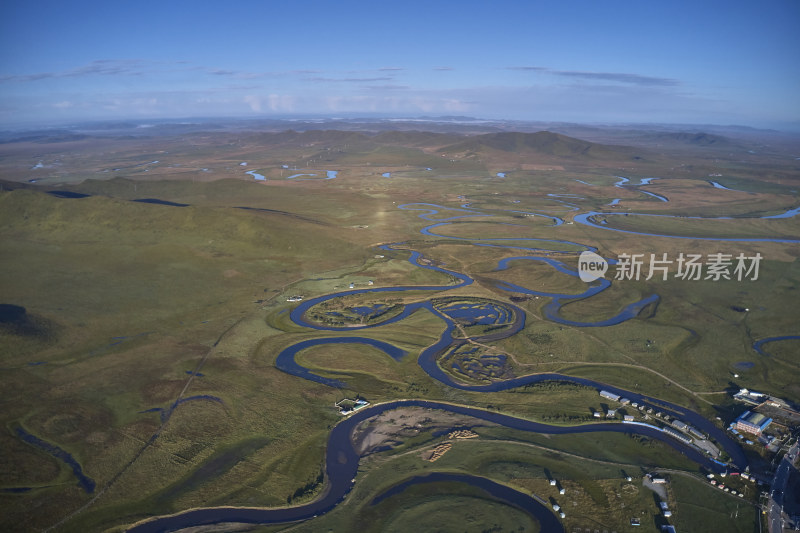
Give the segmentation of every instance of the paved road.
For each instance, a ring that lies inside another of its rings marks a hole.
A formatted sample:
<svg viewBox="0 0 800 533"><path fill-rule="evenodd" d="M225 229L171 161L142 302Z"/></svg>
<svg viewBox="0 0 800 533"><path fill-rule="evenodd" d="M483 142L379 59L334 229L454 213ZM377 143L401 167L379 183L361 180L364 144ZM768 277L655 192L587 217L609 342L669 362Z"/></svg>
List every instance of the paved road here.
<svg viewBox="0 0 800 533"><path fill-rule="evenodd" d="M778 466L773 480L768 507L768 521L769 533L782 533L784 529L784 525L785 521L783 515L784 494L789 477L793 467L792 463L800 451L800 442L794 445L785 455Z"/></svg>

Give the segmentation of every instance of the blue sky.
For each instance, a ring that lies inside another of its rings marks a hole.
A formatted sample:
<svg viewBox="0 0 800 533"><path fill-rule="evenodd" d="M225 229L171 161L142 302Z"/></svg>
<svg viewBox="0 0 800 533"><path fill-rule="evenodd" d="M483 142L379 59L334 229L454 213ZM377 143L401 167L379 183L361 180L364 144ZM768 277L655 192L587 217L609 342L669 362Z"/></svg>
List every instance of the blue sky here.
<svg viewBox="0 0 800 533"><path fill-rule="evenodd" d="M397 116L465 115L483 118L608 123L715 123L800 130L800 1L630 0L470 1L243 1L119 0L106 2L7 0L0 5L0 127L99 119L135 119L224 116L347 115L372 113Z"/></svg>

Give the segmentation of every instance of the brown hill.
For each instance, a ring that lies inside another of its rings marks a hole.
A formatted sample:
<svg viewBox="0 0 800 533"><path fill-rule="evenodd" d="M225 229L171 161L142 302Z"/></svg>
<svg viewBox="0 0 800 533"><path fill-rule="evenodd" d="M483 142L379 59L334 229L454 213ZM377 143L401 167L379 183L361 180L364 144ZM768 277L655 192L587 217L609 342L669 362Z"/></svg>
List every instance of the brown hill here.
<svg viewBox="0 0 800 533"><path fill-rule="evenodd" d="M456 135L423 131L413 131L392 131L382 132L374 136L373 140L378 143L385 144L427 148L431 147L448 145L458 141L461 137Z"/></svg>
<svg viewBox="0 0 800 533"><path fill-rule="evenodd" d="M701 132L697 133L683 132L665 133L654 134L650 137L659 141L670 142L670 141L687 145L704 146L731 147L734 144L726 137L718 135Z"/></svg>
<svg viewBox="0 0 800 533"><path fill-rule="evenodd" d="M533 133L507 132L478 135L437 150L441 153L455 154L464 152L471 153L503 152L545 155L560 158L592 158L629 157L633 154L629 147L603 145L582 140L547 131Z"/></svg>
<svg viewBox="0 0 800 533"><path fill-rule="evenodd" d="M358 144L371 142L369 137L359 132L347 132L336 130L310 130L299 132L291 130L265 136L266 139L270 139L273 143L278 144L315 145L327 146L348 143Z"/></svg>

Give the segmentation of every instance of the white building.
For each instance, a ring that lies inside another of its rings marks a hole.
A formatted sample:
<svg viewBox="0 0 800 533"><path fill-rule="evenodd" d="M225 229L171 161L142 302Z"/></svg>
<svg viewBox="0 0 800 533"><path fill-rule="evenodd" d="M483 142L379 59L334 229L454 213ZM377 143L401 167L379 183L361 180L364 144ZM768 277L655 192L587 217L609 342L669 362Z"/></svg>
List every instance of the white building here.
<svg viewBox="0 0 800 533"><path fill-rule="evenodd" d="M614 401L619 401L620 397L620 396L611 392L603 390L599 392L600 396Z"/></svg>

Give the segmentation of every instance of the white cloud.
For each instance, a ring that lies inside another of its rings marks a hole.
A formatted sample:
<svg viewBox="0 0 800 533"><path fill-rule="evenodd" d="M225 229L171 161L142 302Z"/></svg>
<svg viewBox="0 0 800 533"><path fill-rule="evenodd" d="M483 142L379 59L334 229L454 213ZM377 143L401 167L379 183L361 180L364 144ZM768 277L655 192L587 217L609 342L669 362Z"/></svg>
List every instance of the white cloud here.
<svg viewBox="0 0 800 533"><path fill-rule="evenodd" d="M244 102L249 106L252 111L257 112L262 112L262 105L260 97L253 95L246 95L244 98Z"/></svg>
<svg viewBox="0 0 800 533"><path fill-rule="evenodd" d="M274 112L290 112L294 111L295 103L295 97L288 95L270 94L268 97L268 105L270 110Z"/></svg>

